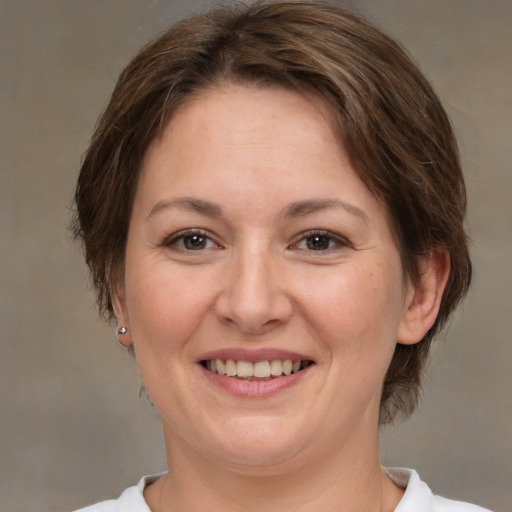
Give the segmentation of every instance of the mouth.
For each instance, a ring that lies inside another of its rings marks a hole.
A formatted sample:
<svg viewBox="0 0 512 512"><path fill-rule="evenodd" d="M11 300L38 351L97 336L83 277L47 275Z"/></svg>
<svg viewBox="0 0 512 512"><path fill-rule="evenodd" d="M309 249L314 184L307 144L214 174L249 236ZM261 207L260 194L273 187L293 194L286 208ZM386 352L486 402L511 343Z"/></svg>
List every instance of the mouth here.
<svg viewBox="0 0 512 512"><path fill-rule="evenodd" d="M226 359L215 358L200 361L200 364L208 371L240 380L251 381L267 381L298 373L304 370L313 364L313 361L307 360L275 359L258 361L254 363L246 360Z"/></svg>

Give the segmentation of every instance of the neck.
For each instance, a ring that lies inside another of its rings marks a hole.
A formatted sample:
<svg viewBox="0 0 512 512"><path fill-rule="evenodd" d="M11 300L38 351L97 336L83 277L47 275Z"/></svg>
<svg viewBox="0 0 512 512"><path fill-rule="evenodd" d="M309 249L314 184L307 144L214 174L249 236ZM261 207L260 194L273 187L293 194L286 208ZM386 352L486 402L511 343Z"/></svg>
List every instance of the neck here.
<svg viewBox="0 0 512 512"><path fill-rule="evenodd" d="M346 512L392 512L401 498L403 491L393 484L381 469L378 458L377 432L372 443L361 443L359 439L348 440L336 453L327 450L313 458L309 457L307 463L299 460L291 460L282 464L266 467L249 468L219 464L171 438L166 438L169 466L169 473L146 490L145 499L153 512L174 512L178 511L199 512L255 512L259 511L274 512L289 508L296 512L316 510L342 510Z"/></svg>

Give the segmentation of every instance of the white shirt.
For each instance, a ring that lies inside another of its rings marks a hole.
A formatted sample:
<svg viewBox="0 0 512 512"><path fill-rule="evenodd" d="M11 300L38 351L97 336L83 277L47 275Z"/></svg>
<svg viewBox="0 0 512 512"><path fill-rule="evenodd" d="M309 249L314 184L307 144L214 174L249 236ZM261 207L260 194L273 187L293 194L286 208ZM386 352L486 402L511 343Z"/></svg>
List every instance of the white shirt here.
<svg viewBox="0 0 512 512"><path fill-rule="evenodd" d="M470 504L447 499L434 495L430 489L419 477L415 470L401 468L386 468L385 470L388 475L396 484L405 489L404 495L394 512L490 512L489 510ZM83 508L73 512L151 512L144 499L143 494L144 489L162 475L144 476L137 485L126 489L118 499L104 501L88 507Z"/></svg>

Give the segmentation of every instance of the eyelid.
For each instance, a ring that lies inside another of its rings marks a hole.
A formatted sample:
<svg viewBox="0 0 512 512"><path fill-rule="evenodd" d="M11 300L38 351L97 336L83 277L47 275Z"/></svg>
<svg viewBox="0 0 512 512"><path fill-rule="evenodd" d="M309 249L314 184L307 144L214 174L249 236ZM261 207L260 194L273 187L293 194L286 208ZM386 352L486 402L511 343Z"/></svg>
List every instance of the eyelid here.
<svg viewBox="0 0 512 512"><path fill-rule="evenodd" d="M336 243L337 247L352 247L352 244L344 237L340 235L336 234L331 231L322 229L312 229L303 232L298 235L293 243L289 247L293 249L295 247L301 242L309 237L318 236L323 236L327 237L331 240ZM335 247L320 251L317 252L322 253L328 252L337 248ZM306 248L301 250L307 250Z"/></svg>
<svg viewBox="0 0 512 512"><path fill-rule="evenodd" d="M169 247L175 246L177 249L189 252L187 249L176 247L176 242L188 236L192 236L197 235L202 236L206 238L210 241L218 248L222 248L222 247L209 232L203 229L199 228L186 228L188 229L181 230L165 238L163 244L164 246Z"/></svg>

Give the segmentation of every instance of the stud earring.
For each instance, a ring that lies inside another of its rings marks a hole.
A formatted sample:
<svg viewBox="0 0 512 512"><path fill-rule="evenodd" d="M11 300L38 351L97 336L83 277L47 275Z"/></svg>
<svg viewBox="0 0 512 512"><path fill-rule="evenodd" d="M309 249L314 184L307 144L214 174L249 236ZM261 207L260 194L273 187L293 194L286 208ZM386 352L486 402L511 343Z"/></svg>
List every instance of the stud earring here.
<svg viewBox="0 0 512 512"><path fill-rule="evenodd" d="M123 326L124 327L122 327L117 330L117 334L119 335L123 335L127 332L127 328Z"/></svg>

